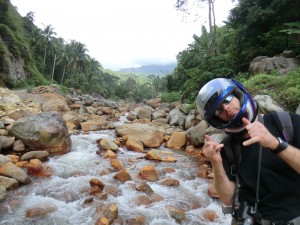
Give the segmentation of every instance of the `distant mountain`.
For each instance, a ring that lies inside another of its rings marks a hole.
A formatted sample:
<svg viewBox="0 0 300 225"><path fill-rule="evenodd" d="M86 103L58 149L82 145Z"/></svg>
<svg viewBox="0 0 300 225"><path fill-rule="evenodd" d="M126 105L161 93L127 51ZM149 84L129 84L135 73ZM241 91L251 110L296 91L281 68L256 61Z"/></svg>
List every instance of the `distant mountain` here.
<svg viewBox="0 0 300 225"><path fill-rule="evenodd" d="M139 67L123 68L122 68L117 72L123 72L138 73L142 73L150 75L162 76L168 74L172 72L177 65L176 63L171 63L173 64L160 65L156 64L148 65L143 65Z"/></svg>

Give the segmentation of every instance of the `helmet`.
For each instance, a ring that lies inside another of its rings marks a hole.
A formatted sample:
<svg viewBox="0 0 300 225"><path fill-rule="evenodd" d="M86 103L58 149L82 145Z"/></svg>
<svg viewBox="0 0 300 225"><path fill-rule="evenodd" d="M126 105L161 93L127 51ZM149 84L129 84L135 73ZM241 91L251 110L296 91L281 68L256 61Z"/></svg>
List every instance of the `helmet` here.
<svg viewBox="0 0 300 225"><path fill-rule="evenodd" d="M201 88L196 99L196 103L198 110L202 115L202 116L208 123L216 128L221 129L227 133L239 133L243 131L245 127L242 121L243 116L249 120L249 121L253 122L257 116L258 110L258 106L252 97L246 90L243 85L236 81L232 79L221 78L217 78L210 81ZM237 114L231 121L227 122L222 120L215 115L216 110L220 107L223 102L231 93L240 100L241 108Z"/></svg>

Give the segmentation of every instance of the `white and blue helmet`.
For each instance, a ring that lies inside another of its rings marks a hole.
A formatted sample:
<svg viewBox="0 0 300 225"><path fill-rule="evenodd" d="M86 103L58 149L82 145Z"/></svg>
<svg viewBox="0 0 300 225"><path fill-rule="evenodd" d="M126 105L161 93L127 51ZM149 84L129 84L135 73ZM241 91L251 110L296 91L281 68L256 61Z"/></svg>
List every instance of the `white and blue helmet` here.
<svg viewBox="0 0 300 225"><path fill-rule="evenodd" d="M258 106L252 97L246 90L243 85L236 81L232 79L221 78L217 78L210 81L201 88L196 99L196 103L198 110L202 115L202 116L209 124L218 129L222 129L225 133L239 133L243 131L245 127L242 121L243 116L249 120L249 121L253 122L257 116L258 110ZM227 122L220 119L215 115L216 110L220 107L226 97L231 94L232 94L240 100L241 108L237 114L231 121Z"/></svg>

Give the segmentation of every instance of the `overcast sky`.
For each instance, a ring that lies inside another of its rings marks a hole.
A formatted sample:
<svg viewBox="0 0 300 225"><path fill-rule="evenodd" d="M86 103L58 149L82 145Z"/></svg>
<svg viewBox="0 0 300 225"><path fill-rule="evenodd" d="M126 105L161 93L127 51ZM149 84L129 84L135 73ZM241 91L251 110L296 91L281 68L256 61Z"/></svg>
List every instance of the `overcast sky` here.
<svg viewBox="0 0 300 225"><path fill-rule="evenodd" d="M82 1L70 0L11 0L11 3L16 6L19 13L24 16L31 11L35 13L35 24L42 29L47 25L52 25L58 37L62 37L66 41L75 40L85 44L89 51L88 54L100 62L104 68L108 69L117 70L121 68L136 67L141 65L158 64L164 64L176 62L176 55L181 51L187 48L188 44L193 42L193 34L200 35L201 25L206 25L207 10L200 10L201 17L194 23L194 18L184 19L181 13L177 11L174 7L176 0L86 0ZM222 21L227 19L230 10L234 5L231 0L215 0L215 8L217 24L222 25Z"/></svg>

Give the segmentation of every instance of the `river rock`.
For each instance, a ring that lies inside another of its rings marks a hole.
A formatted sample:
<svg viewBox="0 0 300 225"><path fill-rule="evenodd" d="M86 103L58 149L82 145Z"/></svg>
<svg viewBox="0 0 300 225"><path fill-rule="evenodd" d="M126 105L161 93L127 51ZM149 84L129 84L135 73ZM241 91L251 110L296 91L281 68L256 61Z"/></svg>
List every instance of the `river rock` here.
<svg viewBox="0 0 300 225"><path fill-rule="evenodd" d="M0 186L5 187L6 190L11 190L16 188L20 185L19 184L15 179L3 176L0 176Z"/></svg>
<svg viewBox="0 0 300 225"><path fill-rule="evenodd" d="M51 154L63 154L69 152L71 149L72 145L71 141L66 124L62 116L55 112L48 112L22 118L16 121L12 127L9 132L10 134L23 142L30 149L34 151L41 150L47 151Z"/></svg>
<svg viewBox="0 0 300 225"><path fill-rule="evenodd" d="M13 178L17 180L18 182L22 183L27 184L31 183L31 181L27 174L20 168L16 166L16 165L11 162L8 162L6 163L0 167L0 174L4 176Z"/></svg>
<svg viewBox="0 0 300 225"><path fill-rule="evenodd" d="M117 136L121 137L126 135L135 137L141 141L145 147L153 148L160 147L164 140L163 134L164 132L160 129L158 127L147 125L149 124L124 124L124 125L117 126L115 131Z"/></svg>

